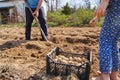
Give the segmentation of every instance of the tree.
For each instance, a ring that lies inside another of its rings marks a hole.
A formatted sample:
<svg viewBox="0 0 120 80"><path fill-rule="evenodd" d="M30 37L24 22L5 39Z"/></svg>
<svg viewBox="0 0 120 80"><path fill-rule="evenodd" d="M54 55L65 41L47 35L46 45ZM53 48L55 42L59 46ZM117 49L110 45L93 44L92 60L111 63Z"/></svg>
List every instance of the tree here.
<svg viewBox="0 0 120 80"><path fill-rule="evenodd" d="M66 4L63 8L62 13L65 13L63 14L68 15L72 13L72 7L71 9L68 3L66 3Z"/></svg>
<svg viewBox="0 0 120 80"><path fill-rule="evenodd" d="M51 0L51 10L53 13L53 8L54 0Z"/></svg>
<svg viewBox="0 0 120 80"><path fill-rule="evenodd" d="M90 7L91 5L89 0L84 0L86 4L86 8L89 9L90 9Z"/></svg>
<svg viewBox="0 0 120 80"><path fill-rule="evenodd" d="M45 0L47 3L48 11L50 11L50 1L49 0Z"/></svg>
<svg viewBox="0 0 120 80"><path fill-rule="evenodd" d="M56 11L58 8L58 0L56 0Z"/></svg>

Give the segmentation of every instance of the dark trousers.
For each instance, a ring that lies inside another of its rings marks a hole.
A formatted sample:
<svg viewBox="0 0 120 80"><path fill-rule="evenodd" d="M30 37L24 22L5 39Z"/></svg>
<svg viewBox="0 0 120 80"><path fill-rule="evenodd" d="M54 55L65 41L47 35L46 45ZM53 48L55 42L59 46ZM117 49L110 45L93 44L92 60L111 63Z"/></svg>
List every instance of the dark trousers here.
<svg viewBox="0 0 120 80"><path fill-rule="evenodd" d="M25 32L25 36L26 40L30 40L31 38L31 26L34 18L33 17L31 13L27 7L25 8L26 16L26 21ZM45 18L44 8L42 6L39 11L39 15L38 18L40 25L42 29L45 34L46 37L48 37L48 33L47 26ZM33 13L35 10L35 8L32 8ZM43 39L44 39L43 35L41 35Z"/></svg>

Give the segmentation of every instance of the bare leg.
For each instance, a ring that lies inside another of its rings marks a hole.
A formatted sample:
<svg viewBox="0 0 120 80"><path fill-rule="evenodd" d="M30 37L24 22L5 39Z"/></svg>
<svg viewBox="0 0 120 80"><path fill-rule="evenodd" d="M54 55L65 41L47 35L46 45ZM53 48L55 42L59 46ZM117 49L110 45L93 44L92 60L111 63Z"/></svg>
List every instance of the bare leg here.
<svg viewBox="0 0 120 80"><path fill-rule="evenodd" d="M94 80L110 80L110 76L111 75L102 73L99 71L97 71L99 76Z"/></svg>
<svg viewBox="0 0 120 80"><path fill-rule="evenodd" d="M110 74L111 80L118 80L118 71L114 72L113 72Z"/></svg>
<svg viewBox="0 0 120 80"><path fill-rule="evenodd" d="M100 80L110 80L110 75L108 74L101 73L101 74L102 79Z"/></svg>
<svg viewBox="0 0 120 80"><path fill-rule="evenodd" d="M100 74L95 80L102 80L102 78Z"/></svg>

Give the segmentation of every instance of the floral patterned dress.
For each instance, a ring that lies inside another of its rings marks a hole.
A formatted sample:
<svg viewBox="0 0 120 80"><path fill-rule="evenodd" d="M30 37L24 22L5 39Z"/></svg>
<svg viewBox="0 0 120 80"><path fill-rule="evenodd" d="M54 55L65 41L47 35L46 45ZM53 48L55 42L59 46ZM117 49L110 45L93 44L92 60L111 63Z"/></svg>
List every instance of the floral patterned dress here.
<svg viewBox="0 0 120 80"><path fill-rule="evenodd" d="M109 3L109 5L106 12L104 22L102 26L102 27L99 39L99 61L100 71L103 73L109 74L113 71L118 71L119 67L119 54L118 41L120 37L120 0L110 0Z"/></svg>

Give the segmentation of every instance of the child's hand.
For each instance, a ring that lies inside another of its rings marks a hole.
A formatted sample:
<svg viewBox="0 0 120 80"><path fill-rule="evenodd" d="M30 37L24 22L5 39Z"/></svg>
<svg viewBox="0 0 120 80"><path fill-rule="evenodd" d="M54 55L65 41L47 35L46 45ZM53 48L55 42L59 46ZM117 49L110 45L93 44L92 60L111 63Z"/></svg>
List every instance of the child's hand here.
<svg viewBox="0 0 120 80"><path fill-rule="evenodd" d="M108 5L109 4L109 0L102 0L98 7L97 8L94 12L94 17L90 22L90 26L95 27L95 25L97 24L99 17L100 19L103 15L104 16L105 13Z"/></svg>
<svg viewBox="0 0 120 80"><path fill-rule="evenodd" d="M94 17L90 22L89 24L91 27L95 27L95 25L96 25L98 21L98 17Z"/></svg>
<svg viewBox="0 0 120 80"><path fill-rule="evenodd" d="M97 16L99 18L103 17L106 11L107 7L109 3L109 0L102 0L98 7L97 8L94 13L94 16Z"/></svg>

